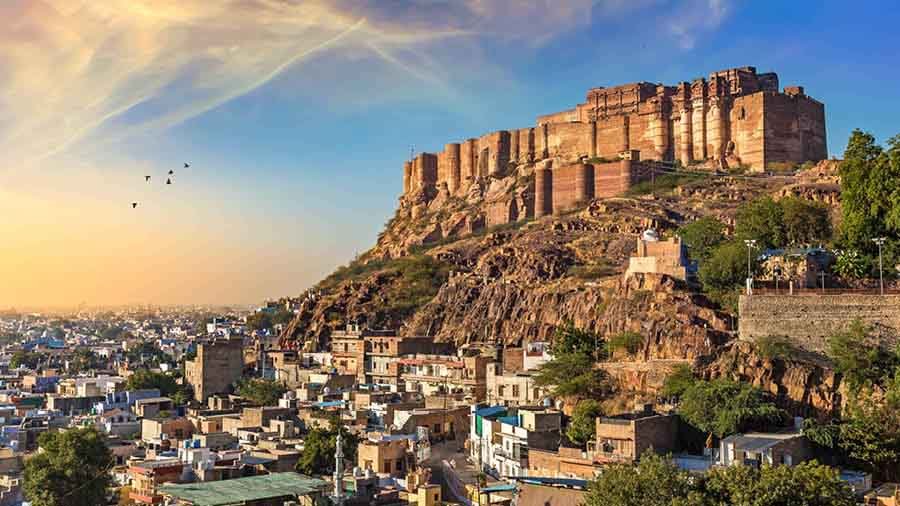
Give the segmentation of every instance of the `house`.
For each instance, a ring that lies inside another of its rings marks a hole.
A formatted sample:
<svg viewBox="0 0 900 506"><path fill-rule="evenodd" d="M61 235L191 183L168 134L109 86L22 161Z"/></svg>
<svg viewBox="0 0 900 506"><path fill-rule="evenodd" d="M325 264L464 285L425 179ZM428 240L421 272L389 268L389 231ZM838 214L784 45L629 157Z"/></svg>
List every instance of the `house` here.
<svg viewBox="0 0 900 506"><path fill-rule="evenodd" d="M785 432L783 433L752 433L732 435L721 440L717 464L722 466L739 465L749 465L758 467L762 465L776 466L781 465L793 466L813 458L811 445L805 436L798 432Z"/></svg>
<svg viewBox="0 0 900 506"><path fill-rule="evenodd" d="M140 433L141 429L141 423L131 411L116 408L116 409L106 411L97 417L97 424L102 432L108 435L124 437Z"/></svg>
<svg viewBox="0 0 900 506"><path fill-rule="evenodd" d="M596 432L594 444L589 443L588 448L593 452L595 460L601 463L618 462L635 462L648 450L663 454L677 450L679 418L674 414L660 414L655 412L652 404L643 404L639 403L634 412L610 417L598 417L596 421Z"/></svg>
<svg viewBox="0 0 900 506"><path fill-rule="evenodd" d="M894 483L885 483L876 489L868 493L864 497L864 506L900 506L900 484Z"/></svg>
<svg viewBox="0 0 900 506"><path fill-rule="evenodd" d="M174 402L169 397L153 397L149 398L146 398L135 401L134 410L138 417L149 418L156 417L167 412L170 413L175 409Z"/></svg>
<svg viewBox="0 0 900 506"><path fill-rule="evenodd" d="M164 459L139 462L131 465L128 470L131 483L130 499L140 504L159 504L162 500L162 496L158 494L157 487L162 484L181 481L185 465L180 459Z"/></svg>
<svg viewBox="0 0 900 506"><path fill-rule="evenodd" d="M281 506L290 501L300 502L304 504L321 504L320 500L327 494L328 482L294 473L275 473L267 475L208 482L187 484L168 484L160 487L160 492L163 497L175 504L186 506Z"/></svg>
<svg viewBox="0 0 900 506"><path fill-rule="evenodd" d="M402 477L415 467L415 457L412 450L412 441L406 436L396 437L385 435L374 436L360 442L357 448L358 462L357 466L364 470L369 470L394 477Z"/></svg>
<svg viewBox="0 0 900 506"><path fill-rule="evenodd" d="M653 274L665 274L676 279L685 280L688 276L688 264L686 250L680 237L676 236L665 241L661 241L656 231L648 228L637 240L637 251L635 255L630 257L628 267L625 274L625 278L638 274L648 273Z"/></svg>

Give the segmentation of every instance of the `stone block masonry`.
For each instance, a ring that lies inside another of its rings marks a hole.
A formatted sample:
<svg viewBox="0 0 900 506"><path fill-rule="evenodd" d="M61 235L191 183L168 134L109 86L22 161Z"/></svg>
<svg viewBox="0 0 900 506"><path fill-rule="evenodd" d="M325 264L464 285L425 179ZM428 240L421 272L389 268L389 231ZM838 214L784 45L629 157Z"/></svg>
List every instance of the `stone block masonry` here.
<svg viewBox="0 0 900 506"><path fill-rule="evenodd" d="M826 159L827 153L824 105L808 96L802 86L788 86L780 93L778 76L774 73L758 73L754 67L747 66L712 72L709 76L673 86L644 82L589 89L584 102L571 109L538 117L535 127L492 132L478 138L447 144L440 154L422 153L404 167L404 194L420 189L424 185L446 185L451 194L466 192L471 182L477 179L505 175L510 162L525 163L551 158L572 162L584 157L614 158L623 151L638 150L644 160L679 161L685 164L700 162L725 167L746 166L759 173L777 164L795 164Z"/></svg>
<svg viewBox="0 0 900 506"><path fill-rule="evenodd" d="M900 295L839 294L835 295L810 294L806 295L742 295L739 300L739 338L752 341L765 336L786 336L803 349L821 353L825 351L827 338L846 329L854 319L859 319L872 327L874 333L889 345L897 342L897 337L900 330Z"/></svg>

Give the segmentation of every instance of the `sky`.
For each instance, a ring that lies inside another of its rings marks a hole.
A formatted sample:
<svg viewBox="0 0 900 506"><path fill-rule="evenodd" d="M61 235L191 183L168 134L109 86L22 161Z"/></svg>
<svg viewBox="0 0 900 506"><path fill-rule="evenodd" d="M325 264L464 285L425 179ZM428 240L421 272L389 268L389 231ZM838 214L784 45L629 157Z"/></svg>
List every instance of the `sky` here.
<svg viewBox="0 0 900 506"><path fill-rule="evenodd" d="M401 188L402 164L412 150L437 152L445 144L497 130L532 126L537 115L568 109L582 100L588 88L642 81L675 84L727 68L749 65L779 74L782 86L797 84L826 105L829 153L839 156L854 127L872 132L881 143L900 132L900 67L898 63L900 7L896 2L760 2L729 0L452 0L0 0L0 175L0 308L84 304L239 304L297 294L374 244L377 234L394 211ZM164 185L168 170L174 170L173 185Z"/></svg>

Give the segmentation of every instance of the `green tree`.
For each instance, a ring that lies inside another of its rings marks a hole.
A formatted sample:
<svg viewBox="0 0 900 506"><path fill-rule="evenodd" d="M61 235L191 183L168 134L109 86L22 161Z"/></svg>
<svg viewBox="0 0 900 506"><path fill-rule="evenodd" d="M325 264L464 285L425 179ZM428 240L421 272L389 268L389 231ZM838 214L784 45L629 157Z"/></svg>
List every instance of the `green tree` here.
<svg viewBox="0 0 900 506"><path fill-rule="evenodd" d="M687 224L681 226L676 232L688 249L690 257L695 260L702 262L708 258L714 249L725 240L725 225L717 219L710 217L703 217Z"/></svg>
<svg viewBox="0 0 900 506"><path fill-rule="evenodd" d="M601 405L595 400L589 399L580 402L576 405L566 431L566 434L569 439L583 445L593 438L596 431L596 418L602 414Z"/></svg>
<svg viewBox="0 0 900 506"><path fill-rule="evenodd" d="M535 375L535 385L551 388L553 396L601 399L612 392L612 384L608 375L601 369L594 368L594 361L590 356L576 353L569 353L561 355L554 356L552 360L541 365Z"/></svg>
<svg viewBox="0 0 900 506"><path fill-rule="evenodd" d="M748 254L747 247L742 241L733 240L724 243L715 248L708 259L700 265L698 276L705 290L712 291L733 290L744 285L747 274L747 258ZM758 251L751 251L751 270L755 272L758 267Z"/></svg>
<svg viewBox="0 0 900 506"><path fill-rule="evenodd" d="M561 325L556 327L554 337L550 349L551 355L579 354L601 358L603 342L597 334L593 332L577 328L571 320L567 320Z"/></svg>
<svg viewBox="0 0 900 506"><path fill-rule="evenodd" d="M144 341L134 346L130 346L126 353L126 358L130 364L142 364L153 367L169 361L170 357L157 347L153 342Z"/></svg>
<svg viewBox="0 0 900 506"><path fill-rule="evenodd" d="M706 503L712 505L756 506L852 506L856 504L853 493L847 484L841 480L836 469L814 462L806 462L795 466L764 466L759 469L748 466L732 466L712 470L703 484Z"/></svg>
<svg viewBox="0 0 900 506"><path fill-rule="evenodd" d="M692 368L686 364L680 364L675 366L669 375L665 378L661 392L662 396L669 397L679 398L697 381L694 376Z"/></svg>
<svg viewBox="0 0 900 506"><path fill-rule="evenodd" d="M783 227L785 238L785 245L799 245L823 243L831 239L832 231L829 208L825 204L790 196L782 199L777 203L782 207Z"/></svg>
<svg viewBox="0 0 900 506"><path fill-rule="evenodd" d="M843 376L853 391L864 385L877 384L893 373L894 368L900 364L896 355L887 351L877 340L870 335L870 329L860 319L854 319L846 330L835 334L829 337L826 342L827 348L827 354L834 364L835 370Z"/></svg>
<svg viewBox="0 0 900 506"><path fill-rule="evenodd" d="M33 506L77 506L106 504L107 489L113 484L110 470L115 462L104 442L104 436L92 428L43 433L38 440L41 451L25 461L23 493Z"/></svg>
<svg viewBox="0 0 900 506"><path fill-rule="evenodd" d="M875 249L871 238L900 233L900 137L894 137L888 141L888 151L876 144L874 136L856 129L851 133L844 155L844 161L840 164L842 217L841 230L843 243L856 250L873 253Z"/></svg>
<svg viewBox="0 0 900 506"><path fill-rule="evenodd" d="M591 484L584 501L584 506L669 506L686 501L695 494L695 480L686 472L679 470L669 459L648 452L642 456L638 465L624 464L615 464L605 467L603 471Z"/></svg>
<svg viewBox="0 0 900 506"><path fill-rule="evenodd" d="M268 311L257 311L247 317L246 323L248 330L255 331L271 329L273 325L272 317Z"/></svg>
<svg viewBox="0 0 900 506"><path fill-rule="evenodd" d="M75 374L101 368L103 364L98 355L86 349L77 349L69 361L69 372Z"/></svg>
<svg viewBox="0 0 900 506"><path fill-rule="evenodd" d="M641 348L644 342L644 337L635 332L627 331L615 335L610 338L608 343L608 347L611 352L618 350L624 350L629 355L635 355Z"/></svg>
<svg viewBox="0 0 900 506"><path fill-rule="evenodd" d="M735 235L738 240L753 239L757 240L759 247L764 249L782 246L786 244L786 237L784 227L784 213L781 205L770 197L766 196L745 204L739 209L736 218Z"/></svg>
<svg viewBox="0 0 900 506"><path fill-rule="evenodd" d="M356 458L359 441L356 435L350 432L338 422L332 424L332 429L313 428L305 437L303 450L295 468L297 472L312 476L330 474L334 472L335 461L334 457L336 446L336 438L339 430L342 438L342 448L346 462L356 462Z"/></svg>
<svg viewBox="0 0 900 506"><path fill-rule="evenodd" d="M129 376L126 382L126 390L158 389L163 396L169 396L178 391L180 386L178 385L174 376L165 373L152 371L148 369L139 369Z"/></svg>
<svg viewBox="0 0 900 506"><path fill-rule="evenodd" d="M42 360L45 358L43 354L35 352L20 351L16 351L12 356L10 360L10 366L15 369L22 367L30 369L36 369Z"/></svg>
<svg viewBox="0 0 900 506"><path fill-rule="evenodd" d="M775 405L770 395L752 386L723 379L709 381L696 381L682 393L678 412L684 420L701 431L713 434L720 438L732 434L749 430L764 430L785 425L790 419L786 412Z"/></svg>
<svg viewBox="0 0 900 506"><path fill-rule="evenodd" d="M239 381L237 387L237 393L242 397L249 400L254 403L263 406L273 406L278 404L278 400L288 389L282 384L272 380L256 378L247 378Z"/></svg>
<svg viewBox="0 0 900 506"><path fill-rule="evenodd" d="M860 279L867 275L870 271L872 259L865 256L856 250L846 250L837 253L833 270L835 273L844 278L853 279Z"/></svg>
<svg viewBox="0 0 900 506"><path fill-rule="evenodd" d="M884 399L879 399L868 393L864 394L858 392L851 399L845 409L843 421L840 425L840 449L853 461L861 463L878 477L885 480L900 480L900 405L892 402L889 395Z"/></svg>

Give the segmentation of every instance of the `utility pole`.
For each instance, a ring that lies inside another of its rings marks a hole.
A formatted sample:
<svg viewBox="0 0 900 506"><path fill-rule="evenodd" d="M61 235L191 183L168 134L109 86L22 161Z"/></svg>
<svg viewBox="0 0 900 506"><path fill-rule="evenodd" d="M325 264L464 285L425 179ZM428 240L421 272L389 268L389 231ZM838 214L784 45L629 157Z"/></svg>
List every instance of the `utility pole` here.
<svg viewBox="0 0 900 506"><path fill-rule="evenodd" d="M335 470L333 478L334 485L333 496L334 503L340 506L344 503L343 476L343 459L342 440L340 432L341 427L338 427L338 433L336 437L335 464Z"/></svg>
<svg viewBox="0 0 900 506"><path fill-rule="evenodd" d="M747 295L751 295L752 285L752 278L751 257L752 251L756 246L757 242L756 239L745 239L744 242L747 247L747 284L746 282Z"/></svg>
<svg viewBox="0 0 900 506"><path fill-rule="evenodd" d="M882 247L886 240L885 236L872 239L872 241L877 244L878 248L879 256L879 275L880 293L883 297L884 293L883 272L882 255Z"/></svg>

